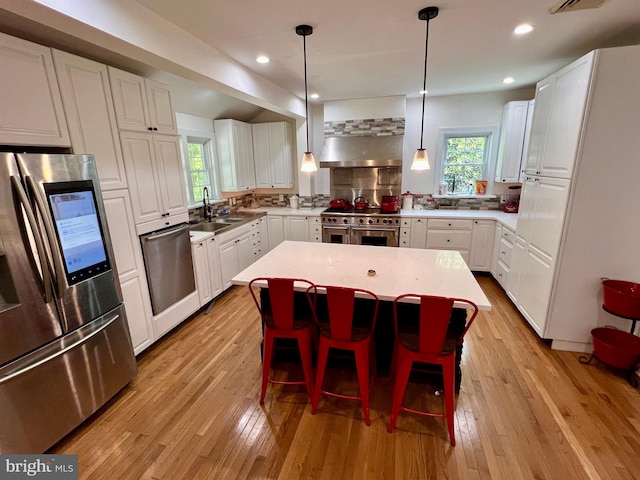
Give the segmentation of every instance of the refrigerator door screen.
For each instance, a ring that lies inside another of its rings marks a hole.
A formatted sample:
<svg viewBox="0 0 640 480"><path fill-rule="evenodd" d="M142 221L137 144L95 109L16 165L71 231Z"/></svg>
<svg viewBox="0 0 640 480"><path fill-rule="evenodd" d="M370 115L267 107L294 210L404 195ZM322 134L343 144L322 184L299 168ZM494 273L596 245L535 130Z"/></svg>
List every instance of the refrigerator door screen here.
<svg viewBox="0 0 640 480"><path fill-rule="evenodd" d="M54 222L59 245L64 259L65 273L70 286L102 273L110 269L106 251L104 237L96 205L95 194L90 181L78 181L76 182L66 182L44 185L48 202Z"/></svg>

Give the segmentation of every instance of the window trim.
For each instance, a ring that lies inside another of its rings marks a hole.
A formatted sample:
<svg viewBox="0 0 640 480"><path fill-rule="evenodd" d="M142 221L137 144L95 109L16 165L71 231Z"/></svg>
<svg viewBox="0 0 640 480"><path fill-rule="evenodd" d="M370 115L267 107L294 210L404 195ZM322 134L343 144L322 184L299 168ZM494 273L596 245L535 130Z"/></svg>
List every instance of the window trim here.
<svg viewBox="0 0 640 480"><path fill-rule="evenodd" d="M181 148L183 179L187 193L187 203L188 208L194 208L202 206L202 203L193 201L191 197L193 188L191 184L189 163L188 144L190 138L208 143L205 147L208 152L205 159L205 165L209 173L212 188L209 194L211 203L218 202L223 200L221 194L219 173L216 158L215 138L213 134L201 131L188 129L180 129L179 132Z"/></svg>
<svg viewBox="0 0 640 480"><path fill-rule="evenodd" d="M451 137L476 136L487 136L489 145L485 163L483 166L483 177L488 181L486 194L493 193L495 169L499 140L499 127L496 125L480 125L478 126L456 127L443 127L439 129L438 140L435 159L433 163L435 164L433 192L437 192L444 173L444 158L446 147L446 140Z"/></svg>

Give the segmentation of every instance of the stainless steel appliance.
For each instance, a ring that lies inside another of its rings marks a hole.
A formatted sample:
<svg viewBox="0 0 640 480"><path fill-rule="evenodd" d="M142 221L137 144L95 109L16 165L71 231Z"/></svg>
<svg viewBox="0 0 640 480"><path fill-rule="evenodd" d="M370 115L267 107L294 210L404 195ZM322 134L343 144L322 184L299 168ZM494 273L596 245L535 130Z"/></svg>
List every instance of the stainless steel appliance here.
<svg viewBox="0 0 640 480"><path fill-rule="evenodd" d="M179 225L141 236L142 249L150 292L153 314L156 315L191 293L195 291L195 284L188 223Z"/></svg>
<svg viewBox="0 0 640 480"><path fill-rule="evenodd" d="M114 266L114 259L94 159L89 155L33 154L0 153L0 412L0 453L42 453L83 421L126 385L136 375L136 365Z"/></svg>
<svg viewBox="0 0 640 480"><path fill-rule="evenodd" d="M379 208L370 208L361 213L354 210L345 211L340 209L333 209L329 208L321 213L322 233L322 242L327 243L347 243L359 245L372 245L397 247L399 243L400 225L400 217L398 213L381 213Z"/></svg>

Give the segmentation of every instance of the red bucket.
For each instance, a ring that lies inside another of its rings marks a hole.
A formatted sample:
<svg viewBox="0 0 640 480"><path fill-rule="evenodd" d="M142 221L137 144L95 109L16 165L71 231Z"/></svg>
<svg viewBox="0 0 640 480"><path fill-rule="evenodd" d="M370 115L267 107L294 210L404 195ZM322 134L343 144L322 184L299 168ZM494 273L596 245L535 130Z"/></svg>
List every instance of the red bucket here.
<svg viewBox="0 0 640 480"><path fill-rule="evenodd" d="M602 281L604 296L604 308L608 311L616 315L633 319L640 319L640 284L626 281L614 280L603 278Z"/></svg>
<svg viewBox="0 0 640 480"><path fill-rule="evenodd" d="M640 363L640 338L630 333L610 327L600 327L591 330L593 341L593 352L597 359L613 367L624 369L629 369Z"/></svg>

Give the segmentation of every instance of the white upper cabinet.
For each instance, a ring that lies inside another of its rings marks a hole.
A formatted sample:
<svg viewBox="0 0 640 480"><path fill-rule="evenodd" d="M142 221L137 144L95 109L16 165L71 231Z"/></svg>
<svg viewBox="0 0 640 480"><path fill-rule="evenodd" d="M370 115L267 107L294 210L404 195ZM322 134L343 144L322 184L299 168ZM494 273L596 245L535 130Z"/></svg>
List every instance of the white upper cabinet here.
<svg viewBox="0 0 640 480"><path fill-rule="evenodd" d="M527 174L542 175L563 178L571 178L577 154L594 61L594 51L572 63L555 74L537 84L536 105L531 132L528 156L525 170Z"/></svg>
<svg viewBox="0 0 640 480"><path fill-rule="evenodd" d="M0 106L0 144L11 145L33 145L66 147L71 146L50 48L0 33Z"/></svg>
<svg viewBox="0 0 640 480"><path fill-rule="evenodd" d="M500 134L495 181L503 183L514 183L519 181L522 158L523 158L525 134L527 129L527 122L529 105L529 101L514 101L508 103L503 107L503 111Z"/></svg>
<svg viewBox="0 0 640 480"><path fill-rule="evenodd" d="M129 132L122 131L120 134L127 172L127 176L130 182L130 189L134 218L136 225L155 221L159 223L150 223L146 231L150 231L184 221L188 220L180 153L180 147L178 137L169 135L152 135L147 133ZM146 233L143 228L139 233Z"/></svg>
<svg viewBox="0 0 640 480"><path fill-rule="evenodd" d="M266 123L252 124L253 148L255 167L256 188L293 188L292 169L292 139L291 126L286 122L272 122Z"/></svg>
<svg viewBox="0 0 640 480"><path fill-rule="evenodd" d="M216 143L223 192L237 192L256 188L252 132L251 125L240 121L230 119L214 120Z"/></svg>
<svg viewBox="0 0 640 480"><path fill-rule="evenodd" d="M177 128L176 119L169 88L165 85L113 67L108 67L117 121L119 129L177 135Z"/></svg>
<svg viewBox="0 0 640 480"><path fill-rule="evenodd" d="M71 143L74 153L87 153L95 155L101 189L105 191L126 188L127 183L121 146L119 139L108 74L106 65L58 50L53 50L53 57L70 135Z"/></svg>

